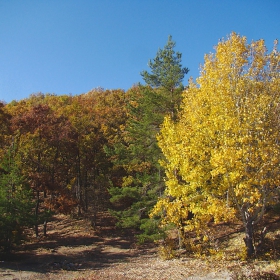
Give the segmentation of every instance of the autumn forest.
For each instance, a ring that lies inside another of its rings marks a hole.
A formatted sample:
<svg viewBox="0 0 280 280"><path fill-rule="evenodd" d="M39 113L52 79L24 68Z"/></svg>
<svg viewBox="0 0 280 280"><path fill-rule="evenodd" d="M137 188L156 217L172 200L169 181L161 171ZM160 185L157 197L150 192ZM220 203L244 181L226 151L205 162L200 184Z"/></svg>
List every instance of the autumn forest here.
<svg viewBox="0 0 280 280"><path fill-rule="evenodd" d="M211 230L214 225L230 226L239 222L243 230L245 251L248 257L256 256L267 233L266 218L267 212L279 209L280 164L280 55L275 40L273 50L267 50L264 40L247 42L247 38L233 33L217 44L213 53L206 55L198 78L183 85L189 70L181 64L183 54L175 51L175 43L170 35L165 46L157 52L155 58L149 61L149 71L140 72L145 84L136 84L126 91L120 89L108 90L97 88L78 96L35 93L25 99L8 103L0 101L0 250L10 250L20 244L26 228L34 228L34 236L47 235L48 223L57 212L78 217L91 212L92 227L96 225L99 212L108 211L115 219L118 227L135 229L138 242L142 243L168 239L171 232L176 234L176 247L202 253L214 253L215 232Z"/></svg>

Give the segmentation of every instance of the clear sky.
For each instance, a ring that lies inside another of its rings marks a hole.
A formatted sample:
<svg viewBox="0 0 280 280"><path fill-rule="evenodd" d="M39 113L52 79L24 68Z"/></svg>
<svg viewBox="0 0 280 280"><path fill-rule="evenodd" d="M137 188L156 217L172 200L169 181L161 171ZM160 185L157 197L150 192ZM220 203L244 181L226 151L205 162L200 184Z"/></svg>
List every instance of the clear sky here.
<svg viewBox="0 0 280 280"><path fill-rule="evenodd" d="M233 31L248 38L249 42L263 38L270 50L275 39L280 39L280 0L274 0L23 0L0 0L0 100L8 102L27 98L31 93L79 94L87 92L93 88L100 87L107 89L127 89L139 82L143 82L139 73L143 70L148 70L148 60L154 58L159 47L163 48L167 41L168 35L172 35L173 39L176 43L176 51L183 53L183 65L191 70L184 80L185 85L191 76L195 78L199 75L199 65L203 63L204 54L214 52L213 48L221 38L226 37Z"/></svg>

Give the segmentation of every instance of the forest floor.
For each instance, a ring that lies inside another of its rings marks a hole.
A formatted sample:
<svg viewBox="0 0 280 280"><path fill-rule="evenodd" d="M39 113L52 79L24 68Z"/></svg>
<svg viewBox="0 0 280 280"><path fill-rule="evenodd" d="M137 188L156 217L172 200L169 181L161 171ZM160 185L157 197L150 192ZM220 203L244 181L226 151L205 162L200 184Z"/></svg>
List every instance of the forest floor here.
<svg viewBox="0 0 280 280"><path fill-rule="evenodd" d="M242 261L238 259L222 257L215 259L206 257L200 258L182 256L169 260L164 260L159 256L157 247L151 244L142 246L137 244L132 232L115 228L113 220L107 213L103 213L96 228L92 227L89 219L76 219L63 215L56 215L52 221L48 223L47 237L35 238L33 233L29 232L28 239L14 253L0 255L0 279L10 280L71 279L81 280L114 279L149 279L153 280L208 279L279 279L276 273L280 273L279 249L276 244L273 250L274 258L249 261ZM280 220L273 220L270 229L273 234L273 241L280 239ZM231 234L230 241L234 241L235 247L242 239L241 232L238 230ZM269 272L270 278L258 278L251 275L261 275L264 271Z"/></svg>

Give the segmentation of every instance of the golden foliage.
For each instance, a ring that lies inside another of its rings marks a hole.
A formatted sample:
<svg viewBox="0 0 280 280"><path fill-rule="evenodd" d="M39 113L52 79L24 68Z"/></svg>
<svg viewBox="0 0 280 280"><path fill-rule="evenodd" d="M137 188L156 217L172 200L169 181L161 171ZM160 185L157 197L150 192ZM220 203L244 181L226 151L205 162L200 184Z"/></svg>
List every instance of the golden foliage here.
<svg viewBox="0 0 280 280"><path fill-rule="evenodd" d="M232 220L239 213L245 223L248 218L256 222L262 214L266 204L272 202L276 187L280 184L279 108L280 62L280 56L276 45L271 53L268 53L262 39L247 45L246 38L233 33L227 40L223 40L217 45L215 54L206 55L204 65L196 82L190 80L189 87L183 94L183 103L178 122L173 122L169 116L165 118L161 131L158 137L159 145L167 159L161 163L166 172L166 197L160 198L151 215L160 215L163 224L172 223L178 226L183 225L185 230L191 230L195 229L199 232L212 219L216 222ZM193 219L187 220L187 212L193 212Z"/></svg>

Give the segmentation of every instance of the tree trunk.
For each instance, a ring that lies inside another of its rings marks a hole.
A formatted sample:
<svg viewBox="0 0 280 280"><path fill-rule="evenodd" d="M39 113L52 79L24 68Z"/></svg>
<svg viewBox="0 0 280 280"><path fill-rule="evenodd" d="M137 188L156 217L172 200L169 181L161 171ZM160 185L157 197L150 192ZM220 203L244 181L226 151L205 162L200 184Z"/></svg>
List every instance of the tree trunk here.
<svg viewBox="0 0 280 280"><path fill-rule="evenodd" d="M85 171L84 182L84 208L85 212L88 212L88 176L87 171Z"/></svg>
<svg viewBox="0 0 280 280"><path fill-rule="evenodd" d="M43 227L43 232L45 238L47 235L47 222L45 219Z"/></svg>
<svg viewBox="0 0 280 280"><path fill-rule="evenodd" d="M97 210L98 212L97 205L98 201L97 203L96 187L95 182L94 180L93 185L93 212L92 225L95 231L96 227L97 217Z"/></svg>
<svg viewBox="0 0 280 280"><path fill-rule="evenodd" d="M78 150L77 161L77 182L76 193L76 197L78 200L78 215L79 217L82 213L81 210L83 206L82 205L83 200L82 193L82 185L81 168L81 163L79 151Z"/></svg>
<svg viewBox="0 0 280 280"><path fill-rule="evenodd" d="M183 237L182 229L178 228L178 246L180 250L183 248L183 243L182 238L183 240L182 236Z"/></svg>
<svg viewBox="0 0 280 280"><path fill-rule="evenodd" d="M40 198L40 194L38 189L36 192L36 200L35 215L35 234L37 238L39 236L38 223L39 210Z"/></svg>
<svg viewBox="0 0 280 280"><path fill-rule="evenodd" d="M183 249L184 245L185 247L185 233L183 224L183 220L181 217L180 222L180 226L178 228L178 236L179 248L180 250Z"/></svg>
<svg viewBox="0 0 280 280"><path fill-rule="evenodd" d="M246 247L247 251L247 255L248 257L252 257L254 255L255 251L253 241L253 222L251 218L248 218L245 225L245 236L244 240Z"/></svg>

